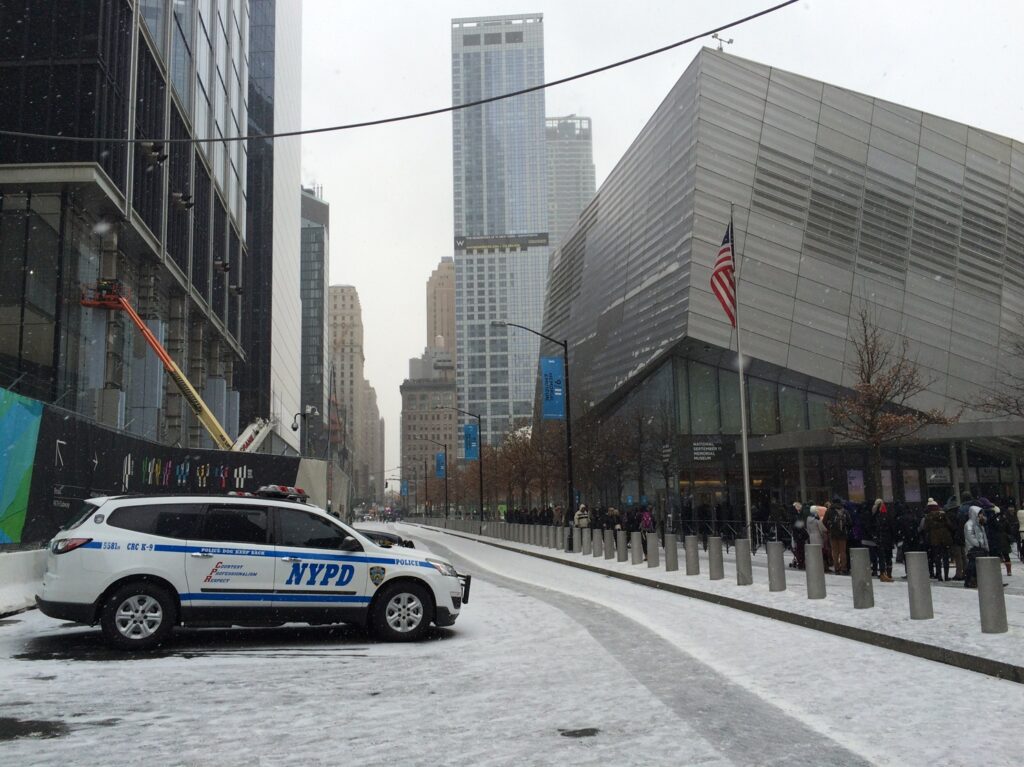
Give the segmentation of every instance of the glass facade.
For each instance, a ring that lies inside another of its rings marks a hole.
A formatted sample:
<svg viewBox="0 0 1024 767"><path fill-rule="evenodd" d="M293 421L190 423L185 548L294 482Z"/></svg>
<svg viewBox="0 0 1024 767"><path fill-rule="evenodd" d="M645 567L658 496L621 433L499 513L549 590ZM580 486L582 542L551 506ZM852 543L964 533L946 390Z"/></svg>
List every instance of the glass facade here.
<svg viewBox="0 0 1024 767"><path fill-rule="evenodd" d="M17 130L145 140L135 144L43 142L0 136L0 260L5 276L0 315L4 328L0 383L150 439L199 445L205 438L175 386L169 386L155 356L125 317L80 305L80 296L100 275L117 278L149 327L200 391L222 391L218 413L226 425L235 423L230 385L233 366L240 358L237 288L242 284L246 245L241 224L245 210L228 162L219 165L209 144L196 151L184 141L216 132L222 103L245 90L248 0L177 0L174 4L149 0L68 0L57 15L45 4L25 2L17 12L0 14L0 127ZM47 177L36 184L20 165L47 164ZM54 193L54 179L63 173L78 174L66 193ZM213 85L219 64L225 85L219 97ZM245 153L244 142L235 142L231 151ZM82 170L94 175L82 184ZM224 128L224 137L241 135ZM8 185L7 172L19 177Z"/></svg>
<svg viewBox="0 0 1024 767"><path fill-rule="evenodd" d="M552 256L543 332L570 341L573 390L607 418L630 409L651 376L671 370L677 477L686 503L738 510L742 484L735 437L740 431L734 331L709 287L711 269L732 210L740 272L738 292L746 363L749 435L765 445L803 444L803 482L795 448L751 454L755 503L804 496L819 501L833 492L848 496L846 470L864 471L863 451L809 448L827 444L828 401L854 383L851 320L864 307L884 332L907 342L929 386L911 405L955 412L970 394L1013 372L1012 344L1024 302L1024 145L1017 141L705 48L689 66ZM930 467L950 467L949 443L887 450L883 464L894 498L915 504L926 490L944 498L952 488L926 476ZM981 434L983 415L966 410L959 425ZM988 476L999 458L979 452L970 460L989 463ZM1017 495L1011 484L990 483L991 491Z"/></svg>
<svg viewBox="0 0 1024 767"><path fill-rule="evenodd" d="M541 328L548 262L548 183L543 90L453 113L453 144L456 298L456 379L459 407L482 416L483 441L497 444L514 424L529 420L532 414L539 345L537 337L523 331L489 325L495 319ZM539 14L452 20L452 102L459 104L536 85L544 82L543 17ZM530 243L516 241L515 235L530 236Z"/></svg>
<svg viewBox="0 0 1024 767"><path fill-rule="evenodd" d="M303 439L309 455L324 456L326 448L327 405L329 396L329 359L327 329L327 302L329 255L329 205L318 197L315 191L302 189L301 264L302 338L302 357L301 380L302 392L301 411L305 413L309 407L315 407L320 416L307 416L303 423L310 433Z"/></svg>
<svg viewBox="0 0 1024 767"><path fill-rule="evenodd" d="M592 134L590 118L571 115L564 117L549 117L546 121L548 164L548 224L551 243L557 246L576 221L580 213L595 194L595 170L592 158Z"/></svg>

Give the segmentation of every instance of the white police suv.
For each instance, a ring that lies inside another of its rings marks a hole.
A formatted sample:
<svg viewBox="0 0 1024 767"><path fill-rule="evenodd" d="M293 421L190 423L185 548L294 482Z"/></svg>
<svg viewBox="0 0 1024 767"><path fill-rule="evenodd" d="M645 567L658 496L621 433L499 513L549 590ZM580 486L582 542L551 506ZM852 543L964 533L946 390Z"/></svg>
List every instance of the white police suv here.
<svg viewBox="0 0 1024 767"><path fill-rule="evenodd" d="M469 595L470 575L459 575L451 564L420 551L398 547L382 548L305 500L305 494L296 488L275 485L262 488L256 493L221 496L120 496L88 499L76 519L51 541L38 607L50 617L101 626L106 639L120 648L145 650L159 645L176 625L279 625L286 622L361 624L385 640L404 641L419 639L430 624L452 626Z"/></svg>

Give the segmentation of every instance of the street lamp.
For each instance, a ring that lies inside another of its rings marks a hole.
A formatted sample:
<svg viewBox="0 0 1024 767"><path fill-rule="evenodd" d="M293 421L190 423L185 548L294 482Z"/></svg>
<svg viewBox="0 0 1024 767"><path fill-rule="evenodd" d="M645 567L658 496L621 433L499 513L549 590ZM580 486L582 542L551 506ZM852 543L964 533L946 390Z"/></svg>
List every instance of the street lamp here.
<svg viewBox="0 0 1024 767"><path fill-rule="evenodd" d="M560 341L533 329L520 324L499 320L492 320L490 324L494 327L515 327L529 332L561 347L563 353L566 436L566 455L568 503L566 509L566 514L570 519L575 503L575 495L573 479L573 454L572 443L569 374L568 340Z"/></svg>
<svg viewBox="0 0 1024 767"><path fill-rule="evenodd" d="M299 431L299 426L298 419L302 417L302 433L300 437L300 455L308 455L308 431L307 417L311 416L318 417L320 414L317 408L312 405L307 405L302 412L294 414L291 426L293 431Z"/></svg>
<svg viewBox="0 0 1024 767"><path fill-rule="evenodd" d="M435 409L448 409L477 419L478 433L478 460L479 482L479 519L482 533L484 498L483 475L482 459L483 453L483 438L481 416L477 414L452 406L435 405Z"/></svg>
<svg viewBox="0 0 1024 767"><path fill-rule="evenodd" d="M448 467L448 447L446 443L440 442L432 439L417 437L413 441L429 442L442 447L444 451L445 481L445 513L446 527L449 514L448 476L449 472Z"/></svg>

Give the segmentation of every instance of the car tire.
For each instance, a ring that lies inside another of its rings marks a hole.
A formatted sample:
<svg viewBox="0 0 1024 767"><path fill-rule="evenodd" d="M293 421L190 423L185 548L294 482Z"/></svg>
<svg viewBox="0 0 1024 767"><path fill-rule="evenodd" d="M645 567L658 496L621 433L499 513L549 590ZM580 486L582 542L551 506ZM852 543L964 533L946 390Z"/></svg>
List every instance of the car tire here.
<svg viewBox="0 0 1024 767"><path fill-rule="evenodd" d="M176 603L163 587L146 581L135 581L119 587L107 598L101 609L100 622L103 633L107 641L117 648L136 651L148 651L162 644L171 633L175 620Z"/></svg>
<svg viewBox="0 0 1024 767"><path fill-rule="evenodd" d="M400 581L385 586L377 595L369 622L370 630L376 637L385 641L400 642L417 640L426 632L432 620L434 604L429 590L420 584L409 581Z"/></svg>

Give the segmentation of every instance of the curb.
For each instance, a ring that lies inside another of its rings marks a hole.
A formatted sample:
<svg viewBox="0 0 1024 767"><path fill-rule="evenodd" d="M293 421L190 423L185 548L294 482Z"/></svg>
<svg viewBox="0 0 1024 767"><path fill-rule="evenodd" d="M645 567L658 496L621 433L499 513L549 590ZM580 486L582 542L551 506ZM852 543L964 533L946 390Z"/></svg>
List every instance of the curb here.
<svg viewBox="0 0 1024 767"><path fill-rule="evenodd" d="M820 632L894 651L1024 685L1024 667L1000 661L991 660L962 652L820 619L678 585L661 582L635 575L606 570L600 567L553 557L512 547L478 538L474 538L442 528L418 525L427 529L512 552L583 570L723 606Z"/></svg>

